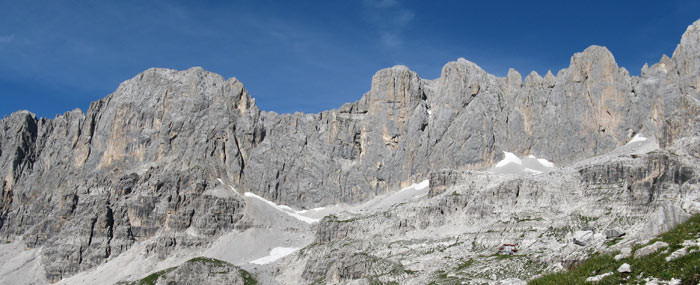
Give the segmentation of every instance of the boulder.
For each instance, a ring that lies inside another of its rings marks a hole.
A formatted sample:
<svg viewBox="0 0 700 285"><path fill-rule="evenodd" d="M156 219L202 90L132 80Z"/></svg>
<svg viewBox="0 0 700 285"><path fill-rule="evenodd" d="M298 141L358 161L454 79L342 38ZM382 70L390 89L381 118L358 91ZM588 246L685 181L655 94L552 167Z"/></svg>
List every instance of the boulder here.
<svg viewBox="0 0 700 285"><path fill-rule="evenodd" d="M578 231L574 233L573 240L574 244L580 245L581 246L585 246L590 243L590 242L593 238L594 235L592 231L588 230L586 231Z"/></svg>
<svg viewBox="0 0 700 285"><path fill-rule="evenodd" d="M668 262L679 258L684 256L688 254L688 252L687 248L683 247L685 248L681 248L675 251L665 258L666 261Z"/></svg>
<svg viewBox="0 0 700 285"><path fill-rule="evenodd" d="M625 263L618 268L618 272L623 273L630 273L632 272L631 267L629 264Z"/></svg>
<svg viewBox="0 0 700 285"><path fill-rule="evenodd" d="M628 257L631 256L632 252L632 249L628 247L624 248L622 248L620 254L617 255L613 258L617 261Z"/></svg>
<svg viewBox="0 0 700 285"><path fill-rule="evenodd" d="M639 249L634 253L634 257L637 258L649 255L654 253L663 248L669 247L668 243L662 242L663 241L658 241L650 245L648 245Z"/></svg>
<svg viewBox="0 0 700 285"><path fill-rule="evenodd" d="M616 229L609 229L604 232L606 239L612 239L621 237L625 235L625 233L620 231Z"/></svg>
<svg viewBox="0 0 700 285"><path fill-rule="evenodd" d="M608 272L606 273L590 277L589 276L586 280L586 282L598 282L602 280L604 278L608 276L613 275L613 272Z"/></svg>

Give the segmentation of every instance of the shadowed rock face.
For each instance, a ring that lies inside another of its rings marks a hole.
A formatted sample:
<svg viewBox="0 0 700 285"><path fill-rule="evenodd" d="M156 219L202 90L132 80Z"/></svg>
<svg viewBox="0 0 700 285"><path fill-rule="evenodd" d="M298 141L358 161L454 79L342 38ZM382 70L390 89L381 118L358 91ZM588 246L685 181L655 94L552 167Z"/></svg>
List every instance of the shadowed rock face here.
<svg viewBox="0 0 700 285"><path fill-rule="evenodd" d="M76 110L50 120L20 111L0 120L0 235L7 241L22 236L29 247L42 247L49 280L55 280L92 267L129 248L134 242L158 236L152 250L160 255L180 246L204 246L213 238L237 225L244 202L238 197L210 195L207 190L224 186L215 182L217 177L241 190L252 191L277 203L306 207L341 202L357 202L429 177L432 169L468 170L485 168L499 160L503 150L546 158L560 165L607 152L627 142L637 133L656 138L662 147L670 146L678 137L696 135L700 127L697 102L700 83L700 20L688 28L671 59L664 56L658 64L644 68L639 78L618 67L607 48L594 46L572 56L570 67L544 77L533 72L525 78L512 69L504 79L490 75L475 64L462 59L446 64L439 79L425 80L402 65L382 70L373 76L371 89L359 101L317 114L281 114L260 111L241 83L197 68L181 71L152 68L121 84L113 94L91 104L86 114ZM453 179L445 173L444 184Z"/></svg>

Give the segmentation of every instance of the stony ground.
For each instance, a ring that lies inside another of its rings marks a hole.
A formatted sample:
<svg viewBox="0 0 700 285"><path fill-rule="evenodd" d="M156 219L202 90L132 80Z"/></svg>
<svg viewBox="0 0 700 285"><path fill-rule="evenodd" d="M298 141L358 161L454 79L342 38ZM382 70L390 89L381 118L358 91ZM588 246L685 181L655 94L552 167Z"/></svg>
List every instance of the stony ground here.
<svg viewBox="0 0 700 285"><path fill-rule="evenodd" d="M685 31L671 58L663 55L658 63L643 68L640 76L631 76L605 47L593 46L572 56L570 67L542 76L533 72L524 78L514 69L501 79L463 58L445 65L439 78L427 81L403 65L377 71L369 91L359 100L319 114L279 114L259 110L241 83L195 67L185 71L152 68L121 84L114 93L92 104L86 113L76 110L49 120L22 110L0 120L0 242L2 282L86 284L133 281L202 256L221 260L253 273L263 284L396 282L404 284L494 282L507 278L529 279L541 273L571 268L595 251L621 249L670 229L698 211L698 171L700 120L700 24L698 20ZM514 255L495 254L503 244L518 244ZM498 165L504 159L521 163Z"/></svg>

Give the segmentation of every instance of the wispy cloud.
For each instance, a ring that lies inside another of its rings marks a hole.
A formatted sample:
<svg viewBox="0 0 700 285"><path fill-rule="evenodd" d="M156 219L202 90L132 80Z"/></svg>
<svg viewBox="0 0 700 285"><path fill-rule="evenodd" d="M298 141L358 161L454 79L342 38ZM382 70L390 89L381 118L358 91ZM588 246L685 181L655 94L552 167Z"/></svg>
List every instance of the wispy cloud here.
<svg viewBox="0 0 700 285"><path fill-rule="evenodd" d="M381 8L394 7L399 5L399 4L397 0L365 0L364 2L366 6L374 7L377 8Z"/></svg>
<svg viewBox="0 0 700 285"><path fill-rule="evenodd" d="M397 0L365 0L364 3L366 13L371 24L375 26L379 37L380 43L387 48L400 48L403 44L402 33L411 23L415 16L414 12L406 8L402 7L401 3Z"/></svg>
<svg viewBox="0 0 700 285"><path fill-rule="evenodd" d="M0 35L0 44L5 44L13 42L15 39L15 35L13 34L9 35Z"/></svg>

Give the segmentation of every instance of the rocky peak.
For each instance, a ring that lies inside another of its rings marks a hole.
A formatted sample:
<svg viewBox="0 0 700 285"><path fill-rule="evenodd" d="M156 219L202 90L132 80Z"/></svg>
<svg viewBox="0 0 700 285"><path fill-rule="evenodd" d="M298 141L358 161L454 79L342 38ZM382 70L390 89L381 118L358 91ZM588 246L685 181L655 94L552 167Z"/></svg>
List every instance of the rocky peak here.
<svg viewBox="0 0 700 285"><path fill-rule="evenodd" d="M520 73L516 70L512 68L509 68L506 78L506 83L509 89L512 90L521 88L523 84L522 77Z"/></svg>
<svg viewBox="0 0 700 285"><path fill-rule="evenodd" d="M458 60L449 62L443 66L440 78L450 78L454 76L454 73L469 75L469 77L477 77L486 75L486 72L479 66L475 63L463 58L458 58Z"/></svg>
<svg viewBox="0 0 700 285"><path fill-rule="evenodd" d="M419 91L420 87L420 79L418 75L407 67L402 65L398 65L393 67L380 70L373 76L372 81L371 89L366 97L368 102L369 112L374 113L379 112L389 104L391 109L404 109L411 110L421 100Z"/></svg>
<svg viewBox="0 0 700 285"><path fill-rule="evenodd" d="M199 68L184 70L150 69L121 84L113 94L92 104L86 114L74 112L52 119L37 120L33 114L19 111L0 121L0 170L3 194L0 206L0 236L7 240L20 236L32 241L31 247L44 246L49 278L53 280L88 269L110 258L104 252L118 255L134 243L164 232L164 248L193 245L191 231L208 240L237 226L242 203L232 191L220 196L223 189L253 192L276 203L299 207L315 207L342 202L358 202L429 177L432 169L468 170L489 168L504 150L520 154L536 154L565 167L573 162L605 153L625 144L636 134L665 139L664 148L684 130L690 134L700 129L694 119L699 112L691 104L698 86L697 24L687 32L672 59L664 58L641 78L631 78L605 47L593 46L571 57L571 65L555 76L549 71L543 78L533 71L525 80L512 68L504 79L487 73L474 63L461 58L444 66L440 78L426 81L403 65L384 69L373 75L371 89L357 102L315 115L260 112L241 83L234 78L228 80ZM74 242L74 233L83 233L80 244ZM66 258L64 252L76 253Z"/></svg>
<svg viewBox="0 0 700 285"><path fill-rule="evenodd" d="M679 44L673 54L673 61L675 62L677 73L680 77L680 87L684 92L691 93L700 93L700 19L688 27L684 33Z"/></svg>
<svg viewBox="0 0 700 285"><path fill-rule="evenodd" d="M618 66L611 52L606 47L593 45L587 48L583 52L575 53L571 58L570 65L567 69L570 73L570 80L577 82L581 82L586 80L590 77L594 77L602 79L607 77L609 80L613 73L617 71Z"/></svg>
<svg viewBox="0 0 700 285"><path fill-rule="evenodd" d="M449 62L443 66L440 78L440 87L447 97L452 97L467 96L474 97L481 91L488 79L488 74L480 67L476 64L463 58L459 58L457 61ZM471 98L466 98L463 104L468 104L471 100Z"/></svg>
<svg viewBox="0 0 700 285"><path fill-rule="evenodd" d="M700 20L698 20L692 24L693 25L688 26L686 30L683 34L681 38L680 42L673 54L674 59L678 56L689 55L694 52L697 53L700 49Z"/></svg>
<svg viewBox="0 0 700 285"><path fill-rule="evenodd" d="M553 74L551 70L548 70L548 71L544 78L547 87L554 87L556 83L556 78Z"/></svg>
<svg viewBox="0 0 700 285"><path fill-rule="evenodd" d="M110 103L120 105L132 103L147 108L167 107L168 104L179 104L175 102L186 102L191 104L195 111L209 107L205 105L221 105L234 107L243 111L253 106L254 102L237 79L233 78L226 80L221 76L215 73L206 71L199 67L194 67L183 71L161 68L151 68L122 83L112 95L108 98ZM190 109L183 110L170 110L173 111L194 111Z"/></svg>
<svg viewBox="0 0 700 285"><path fill-rule="evenodd" d="M530 87L536 86L540 85L544 83L544 78L537 73L537 72L533 70L526 78L525 81L525 86Z"/></svg>

